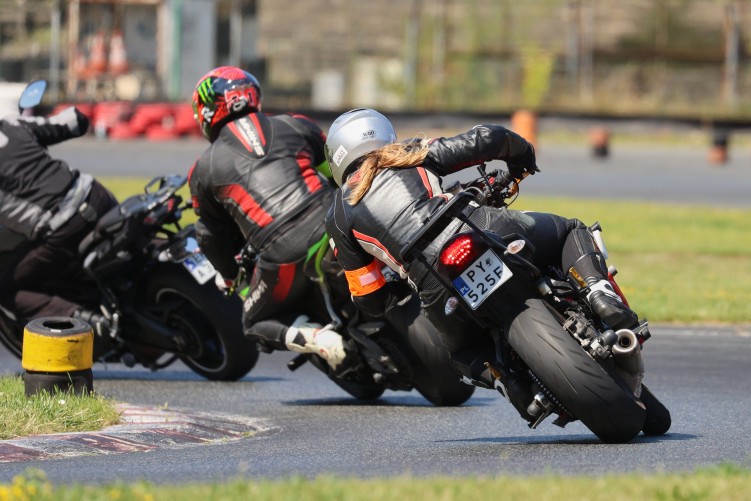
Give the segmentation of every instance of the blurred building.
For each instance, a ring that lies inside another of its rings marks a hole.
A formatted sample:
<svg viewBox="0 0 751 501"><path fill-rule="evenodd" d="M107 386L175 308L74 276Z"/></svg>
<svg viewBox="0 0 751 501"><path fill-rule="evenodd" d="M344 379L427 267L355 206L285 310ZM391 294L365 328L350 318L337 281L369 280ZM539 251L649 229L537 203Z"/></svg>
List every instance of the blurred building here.
<svg viewBox="0 0 751 501"><path fill-rule="evenodd" d="M522 107L554 112L571 112L686 116L751 115L751 3L733 0L378 0L0 0L0 80L25 80L41 76L56 81L64 98L73 99L186 100L199 76L220 63L244 66L260 77L269 106L338 110L361 105L388 109L502 112Z"/></svg>
<svg viewBox="0 0 751 501"><path fill-rule="evenodd" d="M0 80L25 81L34 78L47 78L53 82L53 87L69 100L101 100L134 99L147 101L164 100L183 100L189 97L197 80L212 67L219 64L232 64L256 67L256 0L0 0Z"/></svg>

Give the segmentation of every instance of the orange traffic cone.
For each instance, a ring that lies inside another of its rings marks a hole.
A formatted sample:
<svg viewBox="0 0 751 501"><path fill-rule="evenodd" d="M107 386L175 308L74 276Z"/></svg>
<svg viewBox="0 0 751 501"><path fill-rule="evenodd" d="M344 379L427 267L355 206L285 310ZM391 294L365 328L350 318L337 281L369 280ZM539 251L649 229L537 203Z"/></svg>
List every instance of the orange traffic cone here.
<svg viewBox="0 0 751 501"><path fill-rule="evenodd" d="M518 110L512 114L511 121L511 129L532 144L535 149L537 149L537 112L526 110Z"/></svg>
<svg viewBox="0 0 751 501"><path fill-rule="evenodd" d="M105 43L104 34L102 31L98 31L95 35L92 36L91 43L91 47L88 70L93 75L97 75L105 71L107 64L105 49Z"/></svg>
<svg viewBox="0 0 751 501"><path fill-rule="evenodd" d="M596 127L590 131L589 136L590 144L592 148L592 156L599 158L606 158L609 154L609 149L610 133L608 129L604 127Z"/></svg>
<svg viewBox="0 0 751 501"><path fill-rule="evenodd" d="M727 163L729 159L728 150L729 137L727 131L718 129L713 132L712 141L712 146L710 150L708 159L711 164L719 165Z"/></svg>
<svg viewBox="0 0 751 501"><path fill-rule="evenodd" d="M129 65L121 31L117 30L113 32L110 42L109 71L114 75L120 75L128 72L129 68Z"/></svg>

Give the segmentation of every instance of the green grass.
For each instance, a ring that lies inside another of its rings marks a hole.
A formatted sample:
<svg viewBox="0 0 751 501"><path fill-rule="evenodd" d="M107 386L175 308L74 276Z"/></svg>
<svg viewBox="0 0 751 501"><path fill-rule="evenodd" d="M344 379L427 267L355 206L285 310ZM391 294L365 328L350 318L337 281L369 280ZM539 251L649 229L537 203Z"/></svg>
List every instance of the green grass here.
<svg viewBox="0 0 751 501"><path fill-rule="evenodd" d="M751 210L663 204L614 200L586 200L529 196L522 195L512 208L549 212L580 219L588 225L599 220L603 227L603 235L610 254L609 264L614 264L620 272L616 278L633 308L642 316L653 322L738 324L751 322L751 302L749 298L751 281ZM120 200L132 194L141 192L147 180L135 178L104 178L103 183L112 189ZM185 223L195 221L195 215L189 211L184 218ZM185 187L181 194L189 196Z"/></svg>
<svg viewBox="0 0 751 501"><path fill-rule="evenodd" d="M512 207L516 209L544 211L578 218L587 224L600 221L609 255L608 262L619 269L616 279L635 310L653 322L709 323L751 323L751 302L748 295L751 290L751 210L658 204L638 202L564 199L564 198L521 197Z"/></svg>
<svg viewBox="0 0 751 501"><path fill-rule="evenodd" d="M445 477L415 478L406 475L394 478L365 480L324 476L313 479L295 477L282 480L262 480L258 481L236 480L212 484L164 485L157 486L146 482L127 484L54 486L36 469L15 478L11 484L0 486L0 500L79 501L95 500L140 501L164 501L196 499L217 501L272 500L308 501L426 499L442 501L480 499L555 501L570 500L639 501L681 501L748 500L751 489L751 471L730 464L681 474L642 474L565 477L550 475L535 477L518 477L500 476L451 478Z"/></svg>
<svg viewBox="0 0 751 501"><path fill-rule="evenodd" d="M98 430L118 422L120 415L112 401L96 394L90 396L77 394L72 391L50 393L42 391L30 397L26 397L24 383L19 376L0 377L0 439L8 439L23 436L51 433Z"/></svg>

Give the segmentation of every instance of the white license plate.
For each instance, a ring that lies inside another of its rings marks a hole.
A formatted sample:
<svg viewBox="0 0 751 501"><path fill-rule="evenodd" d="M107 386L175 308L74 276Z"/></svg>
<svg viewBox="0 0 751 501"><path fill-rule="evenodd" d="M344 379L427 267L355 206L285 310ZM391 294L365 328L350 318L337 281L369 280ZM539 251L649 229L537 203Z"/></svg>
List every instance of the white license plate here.
<svg viewBox="0 0 751 501"><path fill-rule="evenodd" d="M451 282L462 297L469 305L473 310L478 308L480 304L504 283L510 279L513 275L510 270L492 250L488 250L475 261L458 277Z"/></svg>
<svg viewBox="0 0 751 501"><path fill-rule="evenodd" d="M183 266L187 269L199 284L203 284L207 282L215 276L216 270L208 259L201 253L197 253L189 256L182 261Z"/></svg>

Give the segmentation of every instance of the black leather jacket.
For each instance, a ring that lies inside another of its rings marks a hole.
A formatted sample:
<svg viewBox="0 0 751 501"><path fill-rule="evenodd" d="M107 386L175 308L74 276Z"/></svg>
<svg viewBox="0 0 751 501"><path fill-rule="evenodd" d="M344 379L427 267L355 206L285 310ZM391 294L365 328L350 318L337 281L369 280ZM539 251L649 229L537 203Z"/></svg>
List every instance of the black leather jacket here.
<svg viewBox="0 0 751 501"><path fill-rule="evenodd" d="M327 179L314 168L325 161L324 151L325 135L313 121L301 115L285 115L269 116L259 113L253 113L234 120L223 127L215 141L202 155L190 171L189 184L195 210L199 217L196 227L200 245L205 254L224 277L235 277L238 270L234 257L246 243L250 243L257 252L262 255L272 239L281 232L293 230L292 219L321 205L313 202L332 196L332 188ZM326 216L323 208L320 221ZM294 230L304 233L306 228ZM302 256L307 249L301 248Z"/></svg>
<svg viewBox="0 0 751 501"><path fill-rule="evenodd" d="M380 277L380 266L373 266L374 258L382 262L405 278L410 278L410 263L402 262L399 253L409 239L451 195L443 192L440 177L491 160L498 159L506 161L512 174L520 174L526 169L535 169L535 156L533 147L519 135L498 125L481 125L454 137L436 139L430 142L428 153L423 165L412 168L385 169L377 175L370 189L360 202L353 206L345 201L350 191L346 184L336 197L334 205L328 214L327 229L336 246L338 260L345 270L355 302L369 313L376 314L389 308L399 299L393 288Z"/></svg>
<svg viewBox="0 0 751 501"><path fill-rule="evenodd" d="M11 251L27 242L42 238L61 225L74 214L89 192L93 179L89 176L81 176L78 171L70 169L64 161L53 159L47 150L47 146L81 136L87 131L89 120L78 110L71 107L49 118L14 116L0 120L0 251Z"/></svg>

